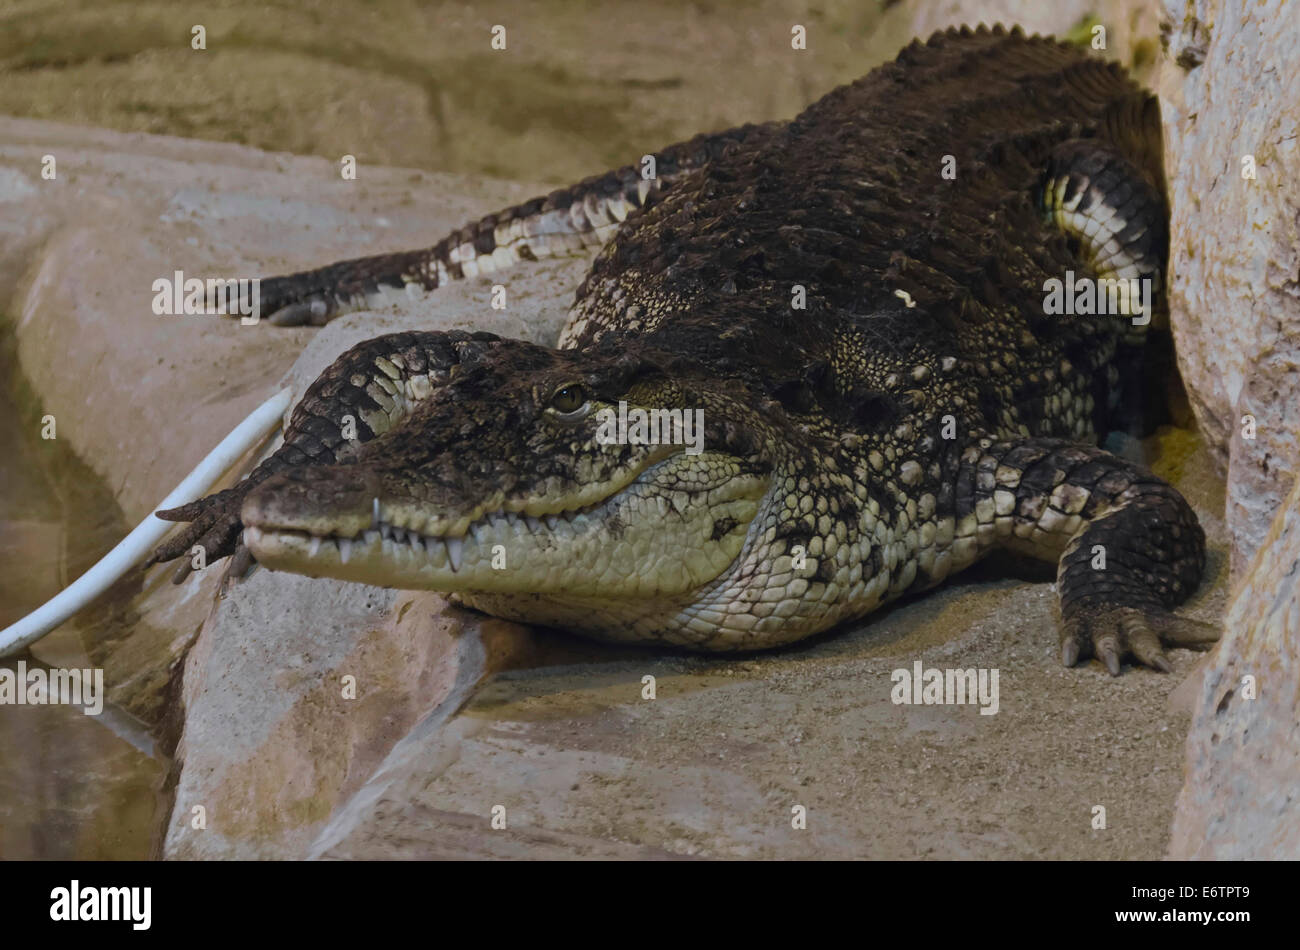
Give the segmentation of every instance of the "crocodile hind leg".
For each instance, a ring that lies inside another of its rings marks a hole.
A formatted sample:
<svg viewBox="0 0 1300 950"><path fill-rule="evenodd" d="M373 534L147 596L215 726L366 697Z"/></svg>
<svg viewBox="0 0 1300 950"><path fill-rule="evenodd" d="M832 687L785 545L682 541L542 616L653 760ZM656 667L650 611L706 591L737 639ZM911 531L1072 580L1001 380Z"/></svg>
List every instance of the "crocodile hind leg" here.
<svg viewBox="0 0 1300 950"><path fill-rule="evenodd" d="M235 554L231 575L242 575L252 560L242 542L241 506L249 491L272 475L299 467L347 462L356 447L389 431L461 363L469 362L499 339L493 334L431 331L387 334L362 342L342 354L308 388L292 412L282 445L236 485L183 506L157 512L158 518L190 524L155 549L145 566L181 557L197 545L204 549L206 563ZM172 579L179 584L193 569L189 558L184 559Z"/></svg>
<svg viewBox="0 0 1300 950"><path fill-rule="evenodd" d="M983 440L965 451L955 489L956 520L955 561L966 562L998 546L1058 564L1057 582L1061 616L1060 643L1062 662L1069 667L1084 657L1096 656L1112 675L1118 675L1124 657L1165 672L1170 669L1161 644L1203 648L1218 638L1217 628L1169 612L1193 593L1200 580L1205 564L1205 536L1192 509L1173 487L1134 463L1094 447L1042 437L1011 441Z"/></svg>
<svg viewBox="0 0 1300 950"><path fill-rule="evenodd" d="M257 305L273 325L323 324L343 314L382 303L385 289L431 291L453 280L504 271L521 261L584 254L606 243L628 215L644 206L650 197L730 148L751 143L775 129L774 122L702 135L656 152L654 177L645 177L642 165L629 165L484 217L449 234L431 247L344 260L316 269L260 280ZM232 305L228 312L248 312Z"/></svg>
<svg viewBox="0 0 1300 950"><path fill-rule="evenodd" d="M1157 99L1149 94L1137 92L1113 103L1099 120L1095 136L1069 139L1056 145L1051 151L1036 190L1040 208L1050 222L1078 242L1080 253L1099 277L1151 279L1154 290L1160 290L1168 258L1168 208L1163 167L1162 123Z"/></svg>
<svg viewBox="0 0 1300 950"><path fill-rule="evenodd" d="M1038 187L1038 199L1045 218L1068 237L1082 262L1100 282L1098 287L1113 288L1123 328L1113 362L1118 381L1109 394L1110 428L1138 437L1149 433L1163 420L1173 362L1173 341L1168 331L1163 286L1168 254L1168 212L1162 182L1159 114L1154 99L1141 96L1120 104L1111 114L1116 135L1125 145L1092 138L1066 140L1053 149Z"/></svg>

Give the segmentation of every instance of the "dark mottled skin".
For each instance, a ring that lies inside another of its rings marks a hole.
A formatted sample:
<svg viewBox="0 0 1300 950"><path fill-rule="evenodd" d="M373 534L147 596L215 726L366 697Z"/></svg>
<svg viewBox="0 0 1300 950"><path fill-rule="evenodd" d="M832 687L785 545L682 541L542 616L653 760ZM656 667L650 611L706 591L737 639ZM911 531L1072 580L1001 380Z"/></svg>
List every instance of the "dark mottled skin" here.
<svg viewBox="0 0 1300 950"><path fill-rule="evenodd" d="M482 256L506 245L502 222L536 221L546 210L573 209L573 233L607 241L579 289L558 352L485 334L411 333L378 338L353 349L319 379L296 410L283 448L237 488L167 514L194 523L156 555L165 560L200 542L212 558L230 554L249 519L355 516L368 497L396 495L453 512L575 490L631 457L593 450L588 431L554 426L546 407L556 388L577 380L593 400L707 407L708 443L772 483L742 557L707 589L654 604L574 600L552 593L476 598L486 610L624 639L663 640L706 649L747 649L795 640L937 582L999 547L1059 562L1063 660L1096 654L1114 674L1124 656L1167 670L1160 643L1203 643L1215 633L1167 612L1194 591L1204 566L1204 537L1193 512L1175 490L1143 469L1094 446L1113 420L1123 374L1135 372L1144 330L1121 317L1044 314L1045 280L1096 273L1087 236L1061 229L1044 213L1044 185L1064 178L1070 197L1094 184L1079 209L1118 214L1125 251L1158 281L1167 252L1158 109L1118 68L1053 41L982 29L938 34L853 84L835 90L794 120L703 137L668 151L667 171L621 225L601 231L601 194L636 195L635 165L488 219L426 251L376 257L268 282L287 322L327 318L376 285L418 282L427 288L465 273L449 249L468 243ZM344 446L337 421L349 408L375 411L365 384L379 356L405 352L399 381L428 372L434 391L377 431L361 425L356 448ZM518 261L561 251L539 235L511 246ZM713 620L739 599L753 601L754 615L734 629ZM812 556L794 583L782 565L797 544ZM807 296L804 310L791 306L798 287Z"/></svg>

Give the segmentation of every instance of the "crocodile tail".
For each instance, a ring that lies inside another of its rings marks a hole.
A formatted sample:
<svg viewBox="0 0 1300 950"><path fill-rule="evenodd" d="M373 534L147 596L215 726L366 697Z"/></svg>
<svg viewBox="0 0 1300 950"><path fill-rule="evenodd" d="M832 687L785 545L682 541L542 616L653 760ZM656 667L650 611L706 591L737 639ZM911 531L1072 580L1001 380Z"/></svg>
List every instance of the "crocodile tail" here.
<svg viewBox="0 0 1300 950"><path fill-rule="evenodd" d="M386 290L416 289L427 293L454 280L502 272L520 262L585 254L606 243L628 216L645 206L652 196L729 149L743 145L772 132L777 123L749 124L721 132L701 135L653 153L653 169L645 159L486 216L451 233L430 247L345 260L315 269L260 281L258 309L277 325L322 324L342 314L382 304Z"/></svg>

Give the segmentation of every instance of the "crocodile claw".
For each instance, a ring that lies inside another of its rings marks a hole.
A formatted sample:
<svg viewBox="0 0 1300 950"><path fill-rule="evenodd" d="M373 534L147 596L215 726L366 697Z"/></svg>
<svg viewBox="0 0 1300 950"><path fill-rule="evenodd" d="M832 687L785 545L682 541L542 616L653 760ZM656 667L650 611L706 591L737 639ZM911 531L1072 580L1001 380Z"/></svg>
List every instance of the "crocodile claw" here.
<svg viewBox="0 0 1300 950"><path fill-rule="evenodd" d="M1064 667L1072 667L1081 659L1096 656L1112 676L1120 675L1122 660L1131 656L1136 663L1164 673L1173 672L1173 667L1163 650L1165 645L1195 649L1208 649L1220 636L1220 630L1213 625L1179 616L1159 608L1113 607L1093 612L1077 612L1062 624L1061 655Z"/></svg>
<svg viewBox="0 0 1300 950"><path fill-rule="evenodd" d="M190 522L185 528L159 545L145 562L144 567L178 558L183 558L172 578L174 584L182 583L195 568L189 554L196 545L204 549L204 563L208 564L238 552L243 527L239 512L245 492L238 489L228 489L205 497L187 505L156 512L157 517L169 521Z"/></svg>

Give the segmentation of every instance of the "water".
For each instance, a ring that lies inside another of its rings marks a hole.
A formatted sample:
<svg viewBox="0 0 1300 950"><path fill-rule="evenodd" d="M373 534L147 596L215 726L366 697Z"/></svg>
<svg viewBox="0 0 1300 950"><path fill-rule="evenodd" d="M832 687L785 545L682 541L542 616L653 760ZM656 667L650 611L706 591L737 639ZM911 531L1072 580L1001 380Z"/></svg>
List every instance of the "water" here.
<svg viewBox="0 0 1300 950"><path fill-rule="evenodd" d="M0 705L0 859L139 859L154 856L166 760L140 751L150 743L129 741L107 727L116 719L111 708L101 717L86 716L78 707ZM39 403L18 372L12 333L0 318L0 535L0 628L30 612L80 574L120 539L127 529L109 492L62 441L41 439ZM53 666L86 668L92 665L70 623L35 645L26 663L40 661ZM0 662L13 670L16 658Z"/></svg>

